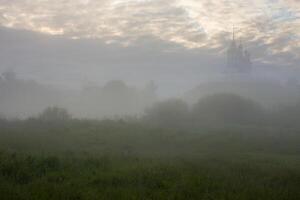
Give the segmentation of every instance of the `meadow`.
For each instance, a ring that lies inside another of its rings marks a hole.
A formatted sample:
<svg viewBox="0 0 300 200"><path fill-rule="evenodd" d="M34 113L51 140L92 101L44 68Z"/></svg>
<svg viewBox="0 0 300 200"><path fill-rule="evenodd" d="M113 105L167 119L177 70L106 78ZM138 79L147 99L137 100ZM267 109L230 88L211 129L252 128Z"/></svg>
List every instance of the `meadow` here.
<svg viewBox="0 0 300 200"><path fill-rule="evenodd" d="M282 199L293 200L300 199L300 132L296 129L264 127L260 126L237 126L201 127L190 129L172 128L151 126L139 121L113 120L69 120L51 121L36 119L26 120L0 120L0 197L5 200L16 199L31 199L35 200L58 199L152 199L246 199Z"/></svg>

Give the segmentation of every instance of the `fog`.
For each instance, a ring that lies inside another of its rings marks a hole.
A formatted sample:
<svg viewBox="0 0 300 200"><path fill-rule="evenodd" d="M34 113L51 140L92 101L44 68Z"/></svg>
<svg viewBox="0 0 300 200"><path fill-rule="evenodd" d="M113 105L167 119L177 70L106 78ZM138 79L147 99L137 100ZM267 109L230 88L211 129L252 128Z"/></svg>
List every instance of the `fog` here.
<svg viewBox="0 0 300 200"><path fill-rule="evenodd" d="M166 101L169 99L180 99L191 107L203 98L216 94L234 94L239 96L256 102L266 110L272 110L288 106L297 105L300 100L300 87L297 79L282 76L280 79L273 78L267 79L252 74L246 77L242 75L238 75L227 77L227 75L221 76L215 76L219 79L201 81L198 85L187 90L183 90L182 95L161 95L162 90L159 91L160 86L153 81L148 81L142 86L130 85L124 81L120 80L114 80L108 81L102 85L94 83L89 83L84 85L80 88L72 89L65 87L59 87L38 82L33 79L20 79L14 71L3 71L0 81L0 104L1 116L10 119L23 119L36 116L48 107L59 107L67 109L73 117L78 118L99 119L110 118L141 117L147 109L159 102Z"/></svg>
<svg viewBox="0 0 300 200"><path fill-rule="evenodd" d="M294 66L288 66L272 64L263 64L254 60L251 64L251 71L244 73L228 72L228 64L226 52L230 44L230 39L225 45L221 54L214 50L186 50L177 45L149 38L142 39L133 46L127 47L115 44L106 45L100 41L91 39L71 40L64 37L46 35L29 31L0 28L1 51L0 108L1 116L10 119L23 119L36 116L48 107L56 106L67 109L73 117L78 118L100 119L108 118L140 117L145 114L145 110L157 102L174 98L178 98L184 101L190 106L196 103L202 98L215 94L225 93L238 95L244 98L251 99L259 104L265 109L277 109L281 107L295 105L299 102L299 69Z"/></svg>
<svg viewBox="0 0 300 200"><path fill-rule="evenodd" d="M76 90L60 89L41 84L35 81L29 80L21 80L16 78L14 72L5 72L0 82L1 99L0 108L2 115L10 119L16 118L20 119L24 119L35 116L42 112L45 108L55 106L68 109L74 117L81 118L98 119L131 116L135 116L141 113L144 108L151 105L158 98L155 92L156 87L152 81L146 84L144 88L139 89L132 86L127 86L123 81L117 80L108 81L104 86L90 85L86 86L80 90Z"/></svg>
<svg viewBox="0 0 300 200"><path fill-rule="evenodd" d="M300 0L45 0L0 0L0 199L29 200L154 199L225 199L249 199L300 200Z"/></svg>

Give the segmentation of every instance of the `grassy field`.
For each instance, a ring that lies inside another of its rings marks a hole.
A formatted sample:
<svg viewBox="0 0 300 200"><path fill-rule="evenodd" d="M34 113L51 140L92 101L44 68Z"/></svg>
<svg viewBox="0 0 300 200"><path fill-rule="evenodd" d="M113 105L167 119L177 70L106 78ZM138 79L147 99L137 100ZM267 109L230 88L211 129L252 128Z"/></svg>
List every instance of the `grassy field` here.
<svg viewBox="0 0 300 200"><path fill-rule="evenodd" d="M251 199L255 200L277 199L296 200L300 199L300 134L298 130L276 129L268 127L239 127L235 126L214 128L200 128L192 130L187 130L160 128L151 127L138 122L110 121L85 121L73 120L62 122L45 122L37 120L28 120L24 121L0 121L0 199L32 199L36 200L51 199L146 199L229 199Z"/></svg>

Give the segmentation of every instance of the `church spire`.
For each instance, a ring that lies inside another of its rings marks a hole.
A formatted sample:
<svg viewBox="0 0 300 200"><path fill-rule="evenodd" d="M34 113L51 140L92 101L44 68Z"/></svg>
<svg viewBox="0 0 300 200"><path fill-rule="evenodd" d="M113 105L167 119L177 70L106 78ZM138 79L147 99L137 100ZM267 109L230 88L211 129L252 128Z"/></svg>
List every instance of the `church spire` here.
<svg viewBox="0 0 300 200"><path fill-rule="evenodd" d="M239 36L237 42L236 40L236 36L235 27L233 24L232 35L232 41L228 49L227 54L227 63L228 71L234 73L249 73L251 70L251 62L249 52L245 51L242 40Z"/></svg>

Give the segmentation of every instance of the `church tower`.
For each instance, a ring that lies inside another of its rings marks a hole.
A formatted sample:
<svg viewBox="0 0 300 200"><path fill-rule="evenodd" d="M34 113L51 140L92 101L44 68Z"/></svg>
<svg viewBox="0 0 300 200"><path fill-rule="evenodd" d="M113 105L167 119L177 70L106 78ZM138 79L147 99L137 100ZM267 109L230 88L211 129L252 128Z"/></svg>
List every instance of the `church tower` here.
<svg viewBox="0 0 300 200"><path fill-rule="evenodd" d="M250 59L250 55L248 51L244 49L242 42L240 40L240 44L237 44L235 36L235 31L233 27L232 39L231 43L227 51L227 67L226 72L230 73L239 74L251 73L252 64Z"/></svg>

